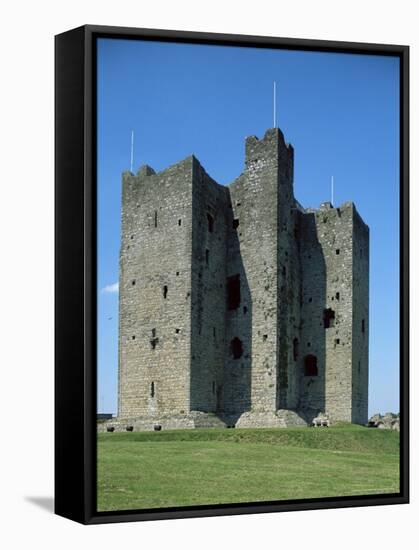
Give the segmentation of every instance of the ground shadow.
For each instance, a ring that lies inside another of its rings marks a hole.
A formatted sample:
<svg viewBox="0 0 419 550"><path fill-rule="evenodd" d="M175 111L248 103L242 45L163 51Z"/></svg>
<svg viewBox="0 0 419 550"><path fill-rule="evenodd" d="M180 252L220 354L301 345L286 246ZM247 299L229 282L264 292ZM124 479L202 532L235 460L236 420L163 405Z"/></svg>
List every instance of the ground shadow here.
<svg viewBox="0 0 419 550"><path fill-rule="evenodd" d="M54 498L52 497L34 496L24 496L25 500L30 503L35 505L44 510L50 513L54 513Z"/></svg>

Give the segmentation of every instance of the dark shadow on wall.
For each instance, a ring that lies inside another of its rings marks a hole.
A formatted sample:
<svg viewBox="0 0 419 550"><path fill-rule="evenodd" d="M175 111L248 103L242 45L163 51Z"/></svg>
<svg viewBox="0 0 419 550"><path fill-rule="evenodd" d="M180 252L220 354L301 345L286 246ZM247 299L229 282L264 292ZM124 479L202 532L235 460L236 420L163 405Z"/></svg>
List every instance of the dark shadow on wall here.
<svg viewBox="0 0 419 550"><path fill-rule="evenodd" d="M326 291L326 266L323 251L317 236L316 218L314 213L303 213L300 218L299 237L302 285L301 292L301 317L298 368L300 372L300 399L298 409L310 419L319 412L325 410L326 397L325 393L326 387L326 327L325 312L327 300ZM329 319L329 323L333 323L333 319Z"/></svg>
<svg viewBox="0 0 419 550"><path fill-rule="evenodd" d="M224 379L226 339L226 323L227 263L228 247L227 243L231 226L228 189L212 180L197 161L194 166L192 247L191 342L190 405L190 410L212 413L221 413L224 408Z"/></svg>
<svg viewBox="0 0 419 550"><path fill-rule="evenodd" d="M252 374L252 299L248 279L241 255L239 234L241 229L238 221L233 218L233 211L230 198L227 219L228 236L227 240L226 303L225 352L224 373L222 403L220 414L225 416L227 423L234 425L238 418L245 412L251 410Z"/></svg>

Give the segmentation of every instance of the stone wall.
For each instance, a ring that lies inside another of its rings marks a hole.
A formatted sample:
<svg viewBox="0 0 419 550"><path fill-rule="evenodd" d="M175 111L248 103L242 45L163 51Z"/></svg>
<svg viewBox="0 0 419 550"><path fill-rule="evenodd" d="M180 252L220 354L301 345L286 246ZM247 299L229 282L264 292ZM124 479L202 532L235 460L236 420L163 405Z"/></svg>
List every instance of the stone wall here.
<svg viewBox="0 0 419 550"><path fill-rule="evenodd" d="M222 398L225 340L225 310L226 298L225 294L226 276L226 241L227 229L228 189L211 179L195 158L193 164L192 223L193 228L191 273L192 279L191 292L191 342L190 385L190 409L206 412L213 412L222 408Z"/></svg>
<svg viewBox="0 0 419 550"><path fill-rule="evenodd" d="M291 151L286 145L281 132L276 129L267 131L262 141L253 136L246 139L246 167L242 175L230 185L233 230L230 234L228 252L227 277L239 276L240 280L240 303L237 308L227 309L227 323L225 377L226 391L230 392L227 408L241 413L246 410L271 412L277 409L279 374L284 365L279 352L283 333L279 331L279 304L282 297L284 272L278 268L278 252L281 248L283 255L288 249L287 228L289 221L292 196L290 178L292 159L288 162ZM235 358L231 348L236 337L243 343L243 354Z"/></svg>
<svg viewBox="0 0 419 550"><path fill-rule="evenodd" d="M298 358L298 368L300 383L300 392L299 409L312 409L316 411L325 411L326 353L325 331L323 321L323 313L326 306L326 267L324 255L317 229L317 215L315 211L300 214L300 223L297 227L297 237L300 243L301 281L302 282L301 303L300 335L297 352ZM313 366L309 362L311 358L315 358ZM309 375L311 367L314 375Z"/></svg>
<svg viewBox="0 0 419 550"><path fill-rule="evenodd" d="M352 346L352 423L366 423L368 416L368 409L369 357L368 351L369 345L369 229L353 206L353 281L352 285L353 299Z"/></svg>
<svg viewBox="0 0 419 550"><path fill-rule="evenodd" d="M135 176L126 172L123 177L122 236L120 259L119 352L119 417L130 417L165 413L178 414L188 412L190 401L191 310L192 205L192 182L193 158L191 157L157 175L146 166Z"/></svg>
<svg viewBox="0 0 419 550"><path fill-rule="evenodd" d="M368 317L368 229L360 218L351 202L334 209L330 203L322 204L319 210L302 214L302 240L303 250L301 255L303 271L302 322L301 407L322 410L329 414L332 420L338 420L363 423L367 422L368 384L368 337L367 333ZM318 376L307 376L304 362L309 354L317 358ZM362 260L359 252L363 247L363 254ZM352 410L355 402L357 411Z"/></svg>

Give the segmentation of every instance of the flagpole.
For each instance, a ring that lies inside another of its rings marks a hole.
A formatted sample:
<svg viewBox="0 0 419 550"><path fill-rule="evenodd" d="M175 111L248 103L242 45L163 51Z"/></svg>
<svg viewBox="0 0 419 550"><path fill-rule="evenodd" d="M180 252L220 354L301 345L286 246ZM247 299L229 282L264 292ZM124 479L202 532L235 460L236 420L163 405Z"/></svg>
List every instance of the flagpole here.
<svg viewBox="0 0 419 550"><path fill-rule="evenodd" d="M130 167L130 171L133 172L134 153L134 130L132 130L131 133L131 150Z"/></svg>
<svg viewBox="0 0 419 550"><path fill-rule="evenodd" d="M274 81L273 84L273 127L275 128L277 127L276 118L276 81Z"/></svg>

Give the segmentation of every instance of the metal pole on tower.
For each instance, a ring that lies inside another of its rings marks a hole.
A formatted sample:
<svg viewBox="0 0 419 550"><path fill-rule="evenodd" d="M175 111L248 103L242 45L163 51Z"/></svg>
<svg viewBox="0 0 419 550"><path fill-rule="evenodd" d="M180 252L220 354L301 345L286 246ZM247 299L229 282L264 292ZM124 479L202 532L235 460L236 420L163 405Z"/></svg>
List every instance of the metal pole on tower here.
<svg viewBox="0 0 419 550"><path fill-rule="evenodd" d="M131 133L131 150L130 167L130 171L133 172L134 153L134 130L132 130Z"/></svg>
<svg viewBox="0 0 419 550"><path fill-rule="evenodd" d="M275 128L277 127L276 116L276 81L274 81L273 84L273 127Z"/></svg>
<svg viewBox="0 0 419 550"><path fill-rule="evenodd" d="M334 177L332 174L331 179L331 203L333 207L334 201Z"/></svg>

